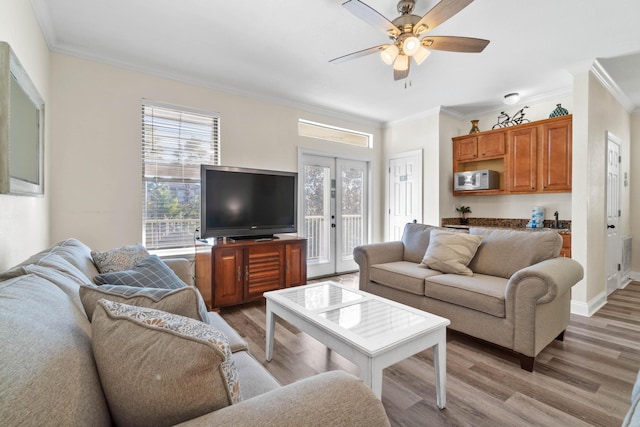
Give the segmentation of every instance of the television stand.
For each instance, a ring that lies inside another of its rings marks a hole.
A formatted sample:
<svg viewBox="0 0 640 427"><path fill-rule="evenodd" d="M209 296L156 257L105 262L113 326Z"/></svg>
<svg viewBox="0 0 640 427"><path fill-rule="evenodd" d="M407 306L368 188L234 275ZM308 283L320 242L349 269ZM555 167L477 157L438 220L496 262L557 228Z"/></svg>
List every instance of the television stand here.
<svg viewBox="0 0 640 427"><path fill-rule="evenodd" d="M218 239L212 244L196 243L196 285L200 291L208 308L215 309L262 299L262 294L267 291L292 287L306 284L307 268L307 239L295 236L282 235L277 237L272 235L266 241L264 237L253 236L250 240L231 241L229 238L226 243Z"/></svg>

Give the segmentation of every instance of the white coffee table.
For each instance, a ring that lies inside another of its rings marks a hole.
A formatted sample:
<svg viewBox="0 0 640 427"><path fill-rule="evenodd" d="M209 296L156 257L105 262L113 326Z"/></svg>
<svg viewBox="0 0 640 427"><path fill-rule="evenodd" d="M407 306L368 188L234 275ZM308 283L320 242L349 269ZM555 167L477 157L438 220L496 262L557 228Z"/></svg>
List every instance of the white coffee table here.
<svg viewBox="0 0 640 427"><path fill-rule="evenodd" d="M272 360L275 322L276 315L356 364L360 369L360 378L381 398L383 369L428 348L433 346L437 405L441 410L446 404L446 326L450 324L449 320L393 301L331 282L324 282L315 284L263 293L266 299L266 361Z"/></svg>

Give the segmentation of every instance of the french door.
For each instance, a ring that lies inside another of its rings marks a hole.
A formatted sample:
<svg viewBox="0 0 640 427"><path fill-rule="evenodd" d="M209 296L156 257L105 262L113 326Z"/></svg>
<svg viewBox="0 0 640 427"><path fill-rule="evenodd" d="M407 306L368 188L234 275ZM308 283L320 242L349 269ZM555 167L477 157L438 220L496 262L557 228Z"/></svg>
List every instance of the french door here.
<svg viewBox="0 0 640 427"><path fill-rule="evenodd" d="M367 242L367 205L368 183L367 162L315 155L303 154L302 159L302 168L300 172L302 187L301 207L302 219L300 223L299 232L307 238L307 269L309 278L357 270L357 265L353 259L353 248Z"/></svg>

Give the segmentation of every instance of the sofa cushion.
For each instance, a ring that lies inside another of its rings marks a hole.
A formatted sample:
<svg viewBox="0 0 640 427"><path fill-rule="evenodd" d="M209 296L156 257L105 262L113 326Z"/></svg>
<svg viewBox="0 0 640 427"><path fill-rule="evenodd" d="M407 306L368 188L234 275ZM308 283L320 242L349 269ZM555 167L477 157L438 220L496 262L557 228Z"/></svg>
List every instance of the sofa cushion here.
<svg viewBox="0 0 640 427"><path fill-rule="evenodd" d="M135 245L130 245L117 248L102 252L95 250L91 251L91 255L100 273L106 273L127 270L131 269L136 266L150 255L146 248L140 244Z"/></svg>
<svg viewBox="0 0 640 427"><path fill-rule="evenodd" d="M30 274L0 283L0 403L0 419L3 425L13 425L111 426L111 419L96 368L91 348L91 327L81 308L77 308L60 288L43 278Z"/></svg>
<svg viewBox="0 0 640 427"><path fill-rule="evenodd" d="M151 255L131 269L115 272L106 273L97 275L93 280L99 285L106 284L131 286L138 287L151 287L169 289L176 289L187 286L157 255Z"/></svg>
<svg viewBox="0 0 640 427"><path fill-rule="evenodd" d="M506 313L505 308L505 291L508 281L507 279L479 274L475 274L472 276L466 276L450 274L444 274L428 278L425 282L425 296L486 313L494 316L504 318Z"/></svg>
<svg viewBox="0 0 640 427"><path fill-rule="evenodd" d="M424 279L431 276L441 274L441 272L420 267L417 263L405 261L397 261L388 263L372 265L370 269L370 280L379 284L421 296L424 295Z"/></svg>
<svg viewBox="0 0 640 427"><path fill-rule="evenodd" d="M117 285L106 285L98 286L90 284L80 286L79 294L87 316L91 321L97 300L102 298L131 305L156 309L202 321L208 322L208 313L202 297L196 288L186 286L178 289L146 288Z"/></svg>
<svg viewBox="0 0 640 427"><path fill-rule="evenodd" d="M234 362L226 337L210 325L188 318L156 310L128 305L102 299L97 302L92 323L94 353L99 374L112 416L116 425L138 426L173 425L241 401L240 387Z"/></svg>
<svg viewBox="0 0 640 427"><path fill-rule="evenodd" d="M450 273L470 276L474 274L467 266L474 255L482 240L482 236L478 236L460 233L453 233L446 231L435 229L431 231L430 243L420 264L429 268L446 273Z"/></svg>
<svg viewBox="0 0 640 427"><path fill-rule="evenodd" d="M242 385L242 392L243 400L249 399L258 395L263 394L281 387L278 382L265 367L246 351L233 353L234 362L237 368L239 381Z"/></svg>
<svg viewBox="0 0 640 427"><path fill-rule="evenodd" d="M530 231L475 227L470 227L470 234L483 236L483 241L480 245L474 257L469 264L469 268L474 272L508 279L516 272L521 269L543 261L549 259L558 257L562 246L562 239L556 231Z"/></svg>
<svg viewBox="0 0 640 427"><path fill-rule="evenodd" d="M238 333L235 329L234 329L221 317L219 313L213 312L209 312L207 322L226 336L230 346L232 353L239 352L239 351L248 350L248 344ZM243 388L243 396L244 394L244 386Z"/></svg>

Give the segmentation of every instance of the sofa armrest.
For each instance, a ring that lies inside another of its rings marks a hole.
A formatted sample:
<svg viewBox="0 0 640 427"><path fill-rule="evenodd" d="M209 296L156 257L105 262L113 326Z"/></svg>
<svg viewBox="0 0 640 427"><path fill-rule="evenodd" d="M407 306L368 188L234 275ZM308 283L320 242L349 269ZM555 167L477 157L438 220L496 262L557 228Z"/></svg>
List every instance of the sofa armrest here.
<svg viewBox="0 0 640 427"><path fill-rule="evenodd" d="M194 284L193 275L191 266L191 262L185 258L165 258L161 260L176 273L177 276L189 286L193 286Z"/></svg>
<svg viewBox="0 0 640 427"><path fill-rule="evenodd" d="M404 244L400 241L391 241L393 242L374 243L355 247L353 251L354 260L359 266L359 289L366 291L370 278L370 268L372 265L398 261L402 261L404 254Z"/></svg>
<svg viewBox="0 0 640 427"><path fill-rule="evenodd" d="M513 322L514 337L513 350L525 356L534 357L548 344L564 331L568 325L570 316L571 287L579 282L583 276L582 266L574 260L567 258L553 258L519 270L511 277L507 285L506 294L506 306L507 316Z"/></svg>
<svg viewBox="0 0 640 427"><path fill-rule="evenodd" d="M302 380L188 421L179 425L192 427L229 425L234 426L258 426L263 427L278 426L316 426L321 427L328 426L339 427L364 426L368 427L389 426L389 422L382 404L368 387L359 379L342 371L330 371Z"/></svg>
<svg viewBox="0 0 640 427"><path fill-rule="evenodd" d="M535 299L535 304L542 304L550 302L569 291L576 284L583 278L583 268L578 262L570 258L558 257L557 258L549 259L517 271L510 279L506 291L506 295L507 301L510 301L516 293L521 294L523 289L519 289L522 283L527 282L527 295L531 298Z"/></svg>

